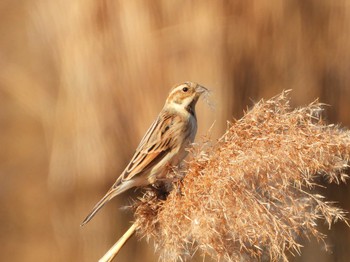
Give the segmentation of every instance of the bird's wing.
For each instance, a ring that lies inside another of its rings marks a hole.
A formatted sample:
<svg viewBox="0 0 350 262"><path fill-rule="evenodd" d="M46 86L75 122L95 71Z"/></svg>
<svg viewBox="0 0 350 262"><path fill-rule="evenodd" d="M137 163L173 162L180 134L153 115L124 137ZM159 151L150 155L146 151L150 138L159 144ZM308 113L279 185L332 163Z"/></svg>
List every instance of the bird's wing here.
<svg viewBox="0 0 350 262"><path fill-rule="evenodd" d="M178 115L166 112L159 114L158 117L148 130L143 138L140 143L134 155L126 168L121 176L118 180L121 181L129 180L141 173L147 170L156 164L167 155L168 152L175 146L180 132L182 127L181 122L181 117Z"/></svg>
<svg viewBox="0 0 350 262"><path fill-rule="evenodd" d="M175 114L171 114L166 112L162 112L146 133L136 151L132 159L124 171L107 193L95 206L84 220L81 225L82 226L89 222L94 216L109 200L133 186L132 180L135 176L148 170L161 161L176 144L182 127L181 122L181 117Z"/></svg>

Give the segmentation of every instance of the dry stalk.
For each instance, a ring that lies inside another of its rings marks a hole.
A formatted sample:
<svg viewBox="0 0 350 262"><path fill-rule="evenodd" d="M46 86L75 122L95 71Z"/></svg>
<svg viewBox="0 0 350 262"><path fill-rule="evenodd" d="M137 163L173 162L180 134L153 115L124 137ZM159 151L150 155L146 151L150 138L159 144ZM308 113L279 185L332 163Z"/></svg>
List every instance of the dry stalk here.
<svg viewBox="0 0 350 262"><path fill-rule="evenodd" d="M131 226L121 238L111 247L108 251L99 261L100 262L109 262L113 260L115 256L116 256L127 241L130 237L134 234L137 227L136 223L135 223L131 225Z"/></svg>

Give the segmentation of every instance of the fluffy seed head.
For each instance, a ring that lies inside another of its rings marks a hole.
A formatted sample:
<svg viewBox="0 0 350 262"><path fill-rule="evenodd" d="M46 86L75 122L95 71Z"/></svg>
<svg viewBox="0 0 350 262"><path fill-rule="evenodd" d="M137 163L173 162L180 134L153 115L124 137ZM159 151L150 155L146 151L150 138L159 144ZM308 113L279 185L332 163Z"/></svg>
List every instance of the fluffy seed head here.
<svg viewBox="0 0 350 262"><path fill-rule="evenodd" d="M301 253L300 238L313 236L322 240L325 236L318 231L317 224L322 217L329 225L338 220L346 221L343 211L327 201L315 191L321 175L331 182L345 181L350 155L350 132L333 125L325 125L320 116L321 104L313 103L306 107L294 110L290 109L288 97L284 94L267 101L260 101L242 118L229 126L226 133L215 143L207 143L192 149L193 160L188 163L186 175L181 183L174 184L174 190L170 192L166 200L162 200L149 190L136 206L135 216L139 235L153 239L161 255L162 261L182 261L189 257L197 250L219 261L288 261L287 253Z"/></svg>

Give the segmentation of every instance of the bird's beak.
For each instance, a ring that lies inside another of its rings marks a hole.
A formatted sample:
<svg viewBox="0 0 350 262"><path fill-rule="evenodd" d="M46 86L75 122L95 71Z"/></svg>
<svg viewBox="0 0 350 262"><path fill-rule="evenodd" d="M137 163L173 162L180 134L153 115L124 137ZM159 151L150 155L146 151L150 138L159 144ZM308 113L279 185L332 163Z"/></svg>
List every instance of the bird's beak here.
<svg viewBox="0 0 350 262"><path fill-rule="evenodd" d="M210 91L206 88L202 86L197 84L196 88L195 89L196 92L198 96L199 96L204 93L208 92Z"/></svg>

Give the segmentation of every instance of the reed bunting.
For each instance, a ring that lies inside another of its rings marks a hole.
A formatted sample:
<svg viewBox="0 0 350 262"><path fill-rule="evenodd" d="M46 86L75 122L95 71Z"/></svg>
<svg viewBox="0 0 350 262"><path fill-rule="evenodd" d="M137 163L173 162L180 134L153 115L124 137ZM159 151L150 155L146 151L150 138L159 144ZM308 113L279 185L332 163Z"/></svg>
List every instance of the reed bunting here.
<svg viewBox="0 0 350 262"><path fill-rule="evenodd" d="M167 173L172 166L177 166L186 156L188 152L185 150L194 140L197 129L197 122L195 106L200 96L209 90L193 82L188 82L175 86L170 92L163 108L158 116L146 133L138 146L134 155L125 169L107 193L95 206L91 212L84 220L81 225L82 226L89 222L98 211L110 200L116 196L133 187L139 187L149 185L166 178Z"/></svg>

